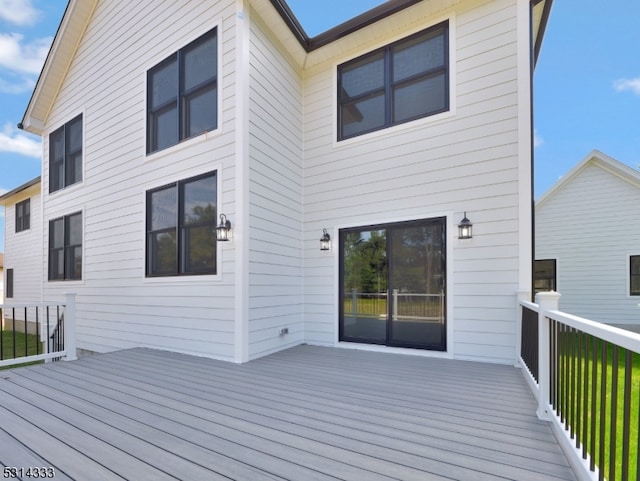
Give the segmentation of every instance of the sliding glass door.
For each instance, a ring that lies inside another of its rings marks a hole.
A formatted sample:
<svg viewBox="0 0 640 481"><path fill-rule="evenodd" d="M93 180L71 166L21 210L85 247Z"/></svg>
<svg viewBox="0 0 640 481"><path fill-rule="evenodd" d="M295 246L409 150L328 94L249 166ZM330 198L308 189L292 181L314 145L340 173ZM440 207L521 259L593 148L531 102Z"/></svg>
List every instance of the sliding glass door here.
<svg viewBox="0 0 640 481"><path fill-rule="evenodd" d="M445 276L446 269L445 228L445 218L423 220L340 230L340 341L347 341L438 350L446 350L446 313Z"/></svg>

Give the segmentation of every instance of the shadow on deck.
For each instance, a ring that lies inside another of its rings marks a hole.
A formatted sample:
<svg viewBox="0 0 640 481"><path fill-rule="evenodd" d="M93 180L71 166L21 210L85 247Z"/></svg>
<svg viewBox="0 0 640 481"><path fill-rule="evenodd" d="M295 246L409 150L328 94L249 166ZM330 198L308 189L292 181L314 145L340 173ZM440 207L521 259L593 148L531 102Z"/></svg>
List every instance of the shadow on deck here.
<svg viewBox="0 0 640 481"><path fill-rule="evenodd" d="M535 417L536 403L518 369L507 366L320 347L300 346L241 365L149 349L127 350L65 362L27 367L0 373L0 467L55 467L55 479L102 480L292 479L301 481L338 479L355 481L455 479L460 480L571 480L575 478L549 426Z"/></svg>

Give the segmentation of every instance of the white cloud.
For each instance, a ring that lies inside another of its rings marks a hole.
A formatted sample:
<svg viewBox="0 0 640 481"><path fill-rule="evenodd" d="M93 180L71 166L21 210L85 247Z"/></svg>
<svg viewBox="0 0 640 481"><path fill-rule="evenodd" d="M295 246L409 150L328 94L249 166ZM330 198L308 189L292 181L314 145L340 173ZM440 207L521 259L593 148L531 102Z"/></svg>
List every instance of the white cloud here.
<svg viewBox="0 0 640 481"><path fill-rule="evenodd" d="M619 79L615 81L613 85L615 90L621 92L626 91L630 91L637 95L640 95L640 77L629 79Z"/></svg>
<svg viewBox="0 0 640 481"><path fill-rule="evenodd" d="M542 145L544 142L543 138L539 135L536 129L534 129L534 147L538 147Z"/></svg>
<svg viewBox="0 0 640 481"><path fill-rule="evenodd" d="M6 124L0 134L0 152L10 152L29 157L41 158L42 152L41 142L33 139L21 132L10 124Z"/></svg>
<svg viewBox="0 0 640 481"><path fill-rule="evenodd" d="M32 0L0 0L0 19L7 21L7 22L22 26L28 25L32 25L40 19L41 15L40 11L33 7Z"/></svg>
<svg viewBox="0 0 640 481"><path fill-rule="evenodd" d="M11 71L26 74L39 74L44 63L52 41L52 37L48 37L36 39L28 43L23 42L25 36L15 33L5 34L0 32L0 67L3 67Z"/></svg>

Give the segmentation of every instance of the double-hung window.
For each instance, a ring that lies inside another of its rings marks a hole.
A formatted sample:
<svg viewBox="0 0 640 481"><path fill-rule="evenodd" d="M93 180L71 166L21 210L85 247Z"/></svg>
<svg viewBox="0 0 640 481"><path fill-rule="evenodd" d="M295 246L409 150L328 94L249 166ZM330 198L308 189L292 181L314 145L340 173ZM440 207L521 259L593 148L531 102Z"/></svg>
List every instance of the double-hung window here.
<svg viewBox="0 0 640 481"><path fill-rule="evenodd" d="M30 198L15 204L15 233L30 229Z"/></svg>
<svg viewBox="0 0 640 481"><path fill-rule="evenodd" d="M449 84L448 21L435 26L338 66L338 140L346 139L413 120L449 110Z"/></svg>
<svg viewBox="0 0 640 481"><path fill-rule="evenodd" d="M50 134L49 143L49 192L51 193L81 181L82 179L82 165L83 145L82 147L83 134L82 115L80 115Z"/></svg>
<svg viewBox="0 0 640 481"><path fill-rule="evenodd" d="M534 265L535 272L534 275L534 293L550 291L556 291L557 286L556 259L545 259L541 260L535 260Z"/></svg>
<svg viewBox="0 0 640 481"><path fill-rule="evenodd" d="M147 153L158 151L174 145L181 141L217 128L217 31L215 28L170 56L148 71L147 82Z"/></svg>
<svg viewBox="0 0 640 481"><path fill-rule="evenodd" d="M631 296L640 296L640 255L631 255L630 258L630 292L629 292Z"/></svg>
<svg viewBox="0 0 640 481"><path fill-rule="evenodd" d="M215 171L173 183L147 192L147 257L146 270L147 276L166 276L216 274L216 234L217 176Z"/></svg>
<svg viewBox="0 0 640 481"><path fill-rule="evenodd" d="M78 280L82 278L82 213L80 212L51 220L49 223L49 243L48 280Z"/></svg>

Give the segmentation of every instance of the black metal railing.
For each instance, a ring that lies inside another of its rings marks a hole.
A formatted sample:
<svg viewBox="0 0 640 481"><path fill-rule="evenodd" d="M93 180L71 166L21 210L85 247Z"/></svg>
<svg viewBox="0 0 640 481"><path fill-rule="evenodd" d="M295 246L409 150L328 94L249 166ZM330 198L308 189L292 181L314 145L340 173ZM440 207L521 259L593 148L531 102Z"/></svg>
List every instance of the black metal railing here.
<svg viewBox="0 0 640 481"><path fill-rule="evenodd" d="M588 460L589 468L592 472L598 471L598 479L607 481L639 479L640 454L638 448L640 441L639 417L640 411L640 356L637 352L565 324L555 319L549 318L550 364L550 404L584 460Z"/></svg>
<svg viewBox="0 0 640 481"><path fill-rule="evenodd" d="M535 381L538 382L538 371L539 367L538 356L538 312L524 305L521 305L522 326L521 349L521 359L528 369Z"/></svg>
<svg viewBox="0 0 640 481"><path fill-rule="evenodd" d="M19 307L9 306L0 307L0 361L27 358L64 351L64 306L59 305L49 306L32 305ZM29 358L24 360L29 363Z"/></svg>

